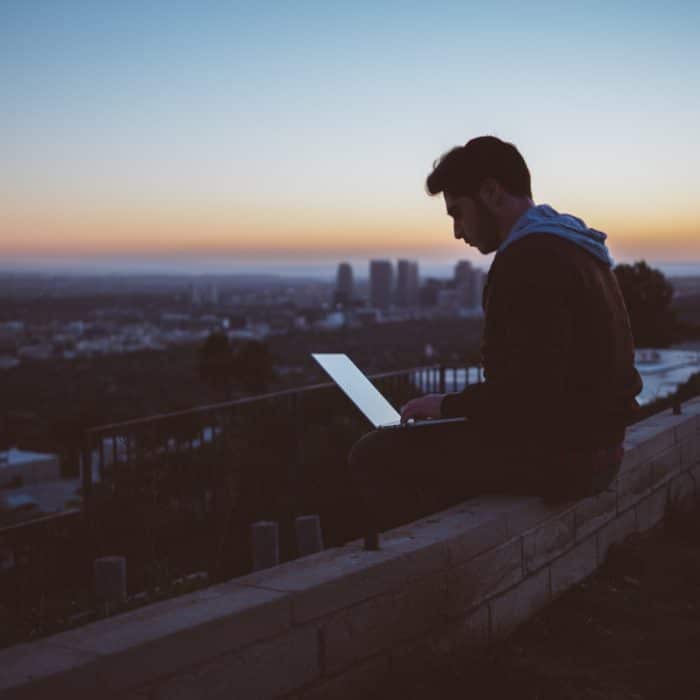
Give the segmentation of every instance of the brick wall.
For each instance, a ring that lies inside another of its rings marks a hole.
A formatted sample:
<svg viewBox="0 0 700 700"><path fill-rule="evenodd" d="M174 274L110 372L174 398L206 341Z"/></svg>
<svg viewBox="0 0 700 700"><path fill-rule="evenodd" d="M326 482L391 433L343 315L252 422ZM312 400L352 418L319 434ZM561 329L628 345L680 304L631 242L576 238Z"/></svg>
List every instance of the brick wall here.
<svg viewBox="0 0 700 700"><path fill-rule="evenodd" d="M691 508L700 496L700 398L683 405L683 415L658 414L628 429L625 462L613 489L597 497L555 507L543 505L538 498L481 497L383 534L380 551L364 551L360 541L31 643L0 651L0 697L36 699L61 697L130 700L245 698L354 698L369 694L378 677L414 667L442 654L461 651L503 636L601 565L611 544L633 532L647 530L662 520L670 504Z"/></svg>

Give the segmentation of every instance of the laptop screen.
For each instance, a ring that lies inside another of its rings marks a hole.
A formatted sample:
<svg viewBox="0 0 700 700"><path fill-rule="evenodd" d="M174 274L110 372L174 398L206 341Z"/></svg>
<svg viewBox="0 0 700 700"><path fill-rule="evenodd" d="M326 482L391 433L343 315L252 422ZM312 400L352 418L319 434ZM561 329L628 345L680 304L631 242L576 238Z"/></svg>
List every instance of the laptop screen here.
<svg viewBox="0 0 700 700"><path fill-rule="evenodd" d="M312 356L331 377L343 391L355 404L375 427L397 424L400 422L400 415L369 380L345 354L312 354Z"/></svg>

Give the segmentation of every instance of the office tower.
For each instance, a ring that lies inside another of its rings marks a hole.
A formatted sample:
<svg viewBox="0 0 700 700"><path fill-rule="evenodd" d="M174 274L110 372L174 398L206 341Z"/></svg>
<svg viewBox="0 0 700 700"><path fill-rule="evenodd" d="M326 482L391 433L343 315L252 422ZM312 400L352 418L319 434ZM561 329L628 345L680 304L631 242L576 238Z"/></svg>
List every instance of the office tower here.
<svg viewBox="0 0 700 700"><path fill-rule="evenodd" d="M348 305L352 300L354 293L354 284L352 267L347 263L344 262L339 264L337 272L335 297L334 298L335 303L344 306Z"/></svg>
<svg viewBox="0 0 700 700"><path fill-rule="evenodd" d="M370 305L376 308L383 309L388 309L391 304L393 285L393 270L391 262L386 260L372 260L370 263Z"/></svg>
<svg viewBox="0 0 700 700"><path fill-rule="evenodd" d="M419 271L418 262L415 261L410 264L408 275L407 294L407 301L409 307L417 306L419 302Z"/></svg>
<svg viewBox="0 0 700 700"><path fill-rule="evenodd" d="M418 303L419 284L418 271L418 263L405 260L398 260L397 290L396 298L398 306L407 307L415 307Z"/></svg>
<svg viewBox="0 0 700 700"><path fill-rule="evenodd" d="M462 260L455 265L454 278L456 297L456 303L458 307L465 308L472 308L475 304L474 277L475 270L472 267L471 262Z"/></svg>
<svg viewBox="0 0 700 700"><path fill-rule="evenodd" d="M473 290L474 307L481 308L482 306L483 289L486 281L486 273L480 268L474 268L473 273L473 282L472 286Z"/></svg>

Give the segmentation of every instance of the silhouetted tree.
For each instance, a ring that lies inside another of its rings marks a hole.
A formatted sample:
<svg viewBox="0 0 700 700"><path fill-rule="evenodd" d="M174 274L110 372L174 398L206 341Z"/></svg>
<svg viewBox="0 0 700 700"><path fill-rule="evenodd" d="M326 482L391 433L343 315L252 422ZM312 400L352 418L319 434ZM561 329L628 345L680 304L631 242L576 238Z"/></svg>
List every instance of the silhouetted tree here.
<svg viewBox="0 0 700 700"><path fill-rule="evenodd" d="M675 313L670 309L673 292L673 288L662 272L649 266L643 259L631 265L621 264L614 268L629 314L636 347L665 347L674 340L676 325Z"/></svg>
<svg viewBox="0 0 700 700"><path fill-rule="evenodd" d="M236 382L246 391L256 393L262 393L266 391L274 376L272 357L266 344L257 340L250 340L243 343L236 349L234 357L235 377Z"/></svg>
<svg viewBox="0 0 700 700"><path fill-rule="evenodd" d="M232 382L236 373L235 366L234 354L226 335L221 332L214 332L208 336L198 353L199 378L227 399L231 397Z"/></svg>

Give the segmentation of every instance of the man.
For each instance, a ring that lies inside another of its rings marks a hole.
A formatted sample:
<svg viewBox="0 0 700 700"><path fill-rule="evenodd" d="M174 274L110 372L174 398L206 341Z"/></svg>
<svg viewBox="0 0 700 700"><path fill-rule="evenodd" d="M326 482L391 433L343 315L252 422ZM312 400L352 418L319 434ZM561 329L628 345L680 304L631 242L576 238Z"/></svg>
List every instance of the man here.
<svg viewBox="0 0 700 700"><path fill-rule="evenodd" d="M453 394L430 394L410 401L401 408L401 420L464 416L466 421L368 433L354 446L348 460L367 509L374 510L388 497L376 489L376 474L394 470L383 490L414 479L419 490L433 483L456 500L487 491L539 495L552 502L581 498L604 491L616 476L622 459L625 428L638 406L635 400L643 385L634 365L634 351L630 323L602 232L587 227L581 219L533 202L528 166L514 145L484 135L450 151L437 161L425 184L430 195L443 194L448 216L452 217L454 236L485 254L496 252L484 287L483 304L485 319L481 350L485 381Z"/></svg>

